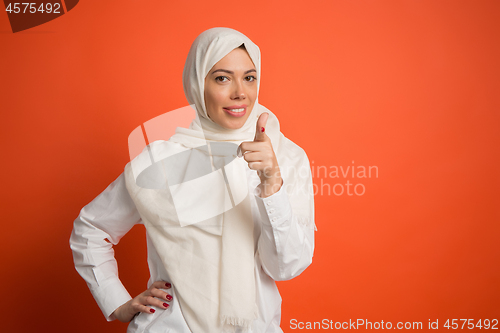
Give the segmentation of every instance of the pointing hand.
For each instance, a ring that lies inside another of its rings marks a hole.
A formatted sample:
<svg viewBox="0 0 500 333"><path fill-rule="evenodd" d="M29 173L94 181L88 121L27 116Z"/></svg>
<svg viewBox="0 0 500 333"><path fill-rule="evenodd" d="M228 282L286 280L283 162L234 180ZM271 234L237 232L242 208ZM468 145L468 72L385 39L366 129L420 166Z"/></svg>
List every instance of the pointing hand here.
<svg viewBox="0 0 500 333"><path fill-rule="evenodd" d="M241 143L238 149L238 156L243 157L248 163L249 169L256 170L261 181L259 188L261 197L265 198L275 193L280 189L283 182L277 160L270 139L265 132L265 128L269 114L265 112L260 115L256 124L256 133L253 141L246 141Z"/></svg>

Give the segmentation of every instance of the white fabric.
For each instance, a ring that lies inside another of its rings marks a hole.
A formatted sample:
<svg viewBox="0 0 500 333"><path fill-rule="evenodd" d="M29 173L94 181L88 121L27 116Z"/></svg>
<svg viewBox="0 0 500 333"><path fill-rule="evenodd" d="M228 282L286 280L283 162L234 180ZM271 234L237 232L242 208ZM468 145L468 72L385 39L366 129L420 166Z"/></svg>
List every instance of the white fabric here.
<svg viewBox="0 0 500 333"><path fill-rule="evenodd" d="M251 197L252 215L254 219L254 236L256 248L254 274L256 282L258 317L253 323L251 333L270 333L283 332L280 328L281 306L281 297L274 281L288 280L297 276L311 263L314 247L314 230L301 223L291 206L293 199L286 192L286 179L284 185L278 192L267 198L261 198L253 193ZM117 244L120 240L134 225L143 223L125 185L123 173L101 193L81 210L79 215L75 220L70 242L76 269L86 282L105 318L111 320L110 315L121 305L132 298L118 278L118 270L112 246ZM167 292L174 296L170 306L166 311L154 306L155 314L140 314L130 324L127 333L149 332L176 333L191 332L183 315L177 296L177 290L175 286ZM157 280L171 281L147 232L147 254L150 277L147 287ZM259 181L253 170L247 170L249 188L255 188ZM294 144L287 140L286 146Z"/></svg>
<svg viewBox="0 0 500 333"><path fill-rule="evenodd" d="M204 177L187 180L167 189L152 189L141 187L136 184L130 164L125 167L126 186L139 212L153 244L157 250L173 284L176 288L179 301L190 328L195 332L221 332L223 324L233 323L237 326L250 327L257 314L255 299L253 222L250 207L244 160L239 158L233 158L232 162L218 170L219 177L211 177L218 172L213 172ZM189 158L172 156L174 163L165 158L159 162L161 171L169 170L168 163L178 164L184 161L187 169L193 165L197 167L201 164L210 165L211 159L217 164L223 163L224 157L211 155L204 158L194 150L185 148ZM222 203L220 214L194 223L197 219L181 220L187 216L192 217L191 211L199 211L193 216L198 217L205 212L199 202L215 198L215 204ZM167 155L172 151L179 151L178 143L168 141L158 142L150 146L156 156ZM245 186L245 198L233 208L225 186L236 188ZM163 172L149 172L148 177L160 178ZM221 170L225 170L228 184L225 183ZM230 311L223 312L223 305L229 306ZM167 179L170 184L172 178L167 173ZM223 314L227 322L219 320ZM176 201L185 204L177 206Z"/></svg>
<svg viewBox="0 0 500 333"><path fill-rule="evenodd" d="M260 82L260 52L257 46L239 32L226 28L214 28L202 33L194 42L187 59L184 74L184 87L187 98L197 112L196 118L188 128L178 128L169 141L156 141L149 146L156 156L165 157L148 169L136 170L138 160L144 160L145 151L127 165L123 174L118 180L120 190L113 195L127 203L128 207L106 212L112 207L103 194L90 204L96 213L85 216L84 208L76 221L71 241L76 267L85 279L103 312L107 316L130 297L118 280L115 263L110 245L101 243L106 237L114 244L131 226L119 220L124 218L122 210L128 212L127 218L134 223L142 221L146 228L148 239L148 258L151 274L150 283L160 278L169 281L173 284L174 303L162 316L154 325L149 321L158 315L140 314L130 326L129 331L143 332L147 321L147 332L154 332L153 326L159 328L178 327L171 332L218 332L229 329L232 333L247 330L258 332L279 332L279 318L270 318L263 301L268 293L278 295L275 285L267 280L261 269L276 280L297 276L310 262L314 245L314 215L312 181L307 157L303 150L285 137L279 130L279 122L273 113L257 102L245 125L237 130L227 130L212 122L206 114L203 97L205 76L214 64L236 47L244 44L256 67L258 82ZM252 141L255 134L256 119L263 112L270 113L265 132L272 140L284 183L280 191L268 198L263 199L255 195L255 189L259 182L256 172L249 169L244 159L235 157L237 145L243 141ZM99 254L88 252L94 245L98 252L106 248L106 273L99 269ZM272 216L276 211L281 212L285 217ZM88 267L92 268L93 278L88 276ZM282 227L288 231L282 235L278 231ZM272 208L273 200L279 203L277 208ZM202 169L206 166L212 169L208 173ZM102 216L110 221L102 221L96 216ZM152 188L145 184L156 184ZM275 288L263 288L270 285Z"/></svg>
<svg viewBox="0 0 500 333"><path fill-rule="evenodd" d="M197 37L191 47L187 57L183 73L183 88L189 104L193 105L197 111L197 118L190 128L197 132L182 130L178 132L194 137L198 136L201 131L206 140L239 142L254 139L256 120L261 113L269 110L258 107L258 96L255 102L256 106L242 127L238 129L227 129L212 121L208 116L205 105L204 94L204 85L206 76L214 65L233 50L243 44L249 55L255 67L257 74L257 97L260 88L261 72L261 63L260 48L242 33L232 29L219 27L206 30ZM275 149L279 149L279 123L276 117L271 113L266 125L266 132L271 138Z"/></svg>
<svg viewBox="0 0 500 333"><path fill-rule="evenodd" d="M236 158L236 146L243 140L251 141L255 133L256 117L261 108L253 108L243 127L233 130L225 129L210 119L205 108L204 93L205 77L216 63L233 50L243 44L255 65L258 78L260 74L260 52L257 46L241 33L227 28L212 28L200 34L193 43L186 60L183 75L184 90L187 98L197 112L197 116L188 129L179 129L169 141L180 143L187 149L173 156L167 152L177 150L166 145L162 147L171 159L145 171L156 175L150 177L166 183L165 189L146 189L137 184L136 171L125 173L128 189L147 227L156 229L150 236L156 247L162 249L160 256L177 286L181 290L179 298L188 322L196 331L218 332L226 325L226 332L233 332L236 326L249 328L257 315L255 281L252 272L254 266L253 225L245 176L246 162ZM206 165L211 167L205 172L199 172L194 179L185 175L179 176L177 171L171 172L168 164L176 165L177 169L188 170ZM273 121L267 126L269 135L279 136L278 120L270 114ZM232 189L238 194L242 187L244 191L243 196L235 196ZM184 258L182 264L172 265L180 257ZM214 142L234 144L222 147ZM202 245L196 248L190 245L195 242ZM215 144L207 145L206 139ZM192 266L186 269L186 263ZM193 195L200 199L194 200Z"/></svg>

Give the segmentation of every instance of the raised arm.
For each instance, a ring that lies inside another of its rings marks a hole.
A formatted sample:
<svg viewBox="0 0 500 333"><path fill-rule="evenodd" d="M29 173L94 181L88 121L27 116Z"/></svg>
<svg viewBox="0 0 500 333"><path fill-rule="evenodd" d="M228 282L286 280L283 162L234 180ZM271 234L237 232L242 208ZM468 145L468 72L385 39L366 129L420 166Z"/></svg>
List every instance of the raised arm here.
<svg viewBox="0 0 500 333"><path fill-rule="evenodd" d="M286 191L286 179L279 191L268 197L262 198L256 195L257 204L262 222L261 234L258 243L258 249L262 264L263 270L272 278L277 281L291 279L299 275L311 264L314 250L314 215L311 209L309 216L305 216L296 212L292 208L291 203L288 195ZM313 199L311 195L310 201L310 205L313 205Z"/></svg>

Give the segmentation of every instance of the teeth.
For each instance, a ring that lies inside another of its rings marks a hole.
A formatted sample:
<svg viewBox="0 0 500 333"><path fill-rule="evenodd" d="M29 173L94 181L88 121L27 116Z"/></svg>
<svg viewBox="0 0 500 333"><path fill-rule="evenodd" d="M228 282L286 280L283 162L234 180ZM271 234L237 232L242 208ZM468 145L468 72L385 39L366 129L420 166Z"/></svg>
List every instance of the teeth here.
<svg viewBox="0 0 500 333"><path fill-rule="evenodd" d="M240 108L238 109L227 109L230 110L232 112L240 112L244 111L244 108Z"/></svg>

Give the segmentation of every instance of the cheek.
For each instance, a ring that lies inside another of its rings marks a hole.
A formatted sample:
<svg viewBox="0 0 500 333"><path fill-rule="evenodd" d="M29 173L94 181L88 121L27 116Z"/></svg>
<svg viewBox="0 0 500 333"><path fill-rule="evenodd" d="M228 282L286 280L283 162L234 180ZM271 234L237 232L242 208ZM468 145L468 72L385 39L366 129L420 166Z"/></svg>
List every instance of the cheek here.
<svg viewBox="0 0 500 333"><path fill-rule="evenodd" d="M254 88L250 89L248 95L252 100L252 102L253 100L254 102L257 97L257 90L255 86Z"/></svg>
<svg viewBox="0 0 500 333"><path fill-rule="evenodd" d="M211 119L218 119L218 118L222 112L223 114L222 108L225 104L224 103L223 94L222 94L218 91L210 90L212 91L206 91L205 94L205 102L208 114Z"/></svg>
<svg viewBox="0 0 500 333"><path fill-rule="evenodd" d="M222 107L224 106L225 96L223 93L224 92L217 91L213 91L209 94L212 107L217 108L217 109Z"/></svg>
<svg viewBox="0 0 500 333"><path fill-rule="evenodd" d="M212 109L213 109L216 102L213 95L214 94L209 91L205 91L205 104L207 108L207 112L211 113Z"/></svg>

